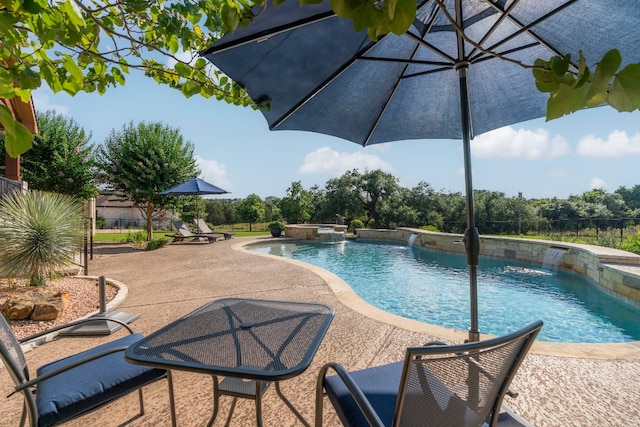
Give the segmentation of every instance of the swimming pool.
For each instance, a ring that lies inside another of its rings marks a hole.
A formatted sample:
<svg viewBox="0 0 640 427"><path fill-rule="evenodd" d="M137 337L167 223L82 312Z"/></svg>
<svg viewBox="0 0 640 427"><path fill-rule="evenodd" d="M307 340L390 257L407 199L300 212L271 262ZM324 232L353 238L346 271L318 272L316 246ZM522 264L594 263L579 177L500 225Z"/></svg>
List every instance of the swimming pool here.
<svg viewBox="0 0 640 427"><path fill-rule="evenodd" d="M469 325L469 280L466 256L395 244L372 242L345 241L334 243L271 243L248 246L249 250L296 259L324 268L338 275L365 301L388 312L408 318L455 329L467 330ZM480 329L483 334L500 335L513 331L537 319L542 319L545 323L538 337L542 341L580 343L608 343L640 340L640 310L606 294L595 285L577 274L551 271L527 264L482 258L478 271L479 319Z"/></svg>

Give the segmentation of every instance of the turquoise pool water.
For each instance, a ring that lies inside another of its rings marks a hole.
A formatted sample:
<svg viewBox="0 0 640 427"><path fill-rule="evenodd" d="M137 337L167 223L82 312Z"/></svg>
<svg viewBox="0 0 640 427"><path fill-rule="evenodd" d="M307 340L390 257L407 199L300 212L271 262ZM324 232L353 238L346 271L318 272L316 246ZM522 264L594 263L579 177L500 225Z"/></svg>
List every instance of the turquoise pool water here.
<svg viewBox="0 0 640 427"><path fill-rule="evenodd" d="M408 318L455 329L467 330L469 326L469 287L468 270L465 256L408 246L371 242L344 241L335 243L275 243L250 246L250 250L296 259L321 267L338 275L365 301L386 311ZM620 342L640 340L640 310L606 294L589 281L575 274L551 271L525 264L482 258L478 269L479 321L481 334L500 335L510 332L540 318L546 323L537 338L544 341L586 343Z"/></svg>

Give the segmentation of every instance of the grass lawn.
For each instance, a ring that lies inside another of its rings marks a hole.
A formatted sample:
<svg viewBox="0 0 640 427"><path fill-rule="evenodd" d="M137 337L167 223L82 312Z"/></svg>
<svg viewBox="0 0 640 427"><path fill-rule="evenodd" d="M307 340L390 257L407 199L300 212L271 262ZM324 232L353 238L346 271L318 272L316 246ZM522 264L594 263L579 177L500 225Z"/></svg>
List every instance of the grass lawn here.
<svg viewBox="0 0 640 427"><path fill-rule="evenodd" d="M123 232L119 233L96 233L93 238L94 242L123 242L126 240L129 233L133 234L135 232ZM236 237L249 236L257 236L270 235L270 231L266 230L267 231L238 231L234 232ZM164 235L172 233L168 231L159 231L153 233L154 239L161 238L170 238Z"/></svg>

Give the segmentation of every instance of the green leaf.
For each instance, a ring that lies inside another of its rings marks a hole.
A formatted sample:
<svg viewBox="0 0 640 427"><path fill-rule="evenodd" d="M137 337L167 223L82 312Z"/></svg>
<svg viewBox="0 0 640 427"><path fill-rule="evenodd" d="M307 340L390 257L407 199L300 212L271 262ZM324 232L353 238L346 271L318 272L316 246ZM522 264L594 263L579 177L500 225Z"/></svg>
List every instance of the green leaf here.
<svg viewBox="0 0 640 427"><path fill-rule="evenodd" d="M82 15L80 10L77 5L73 1L68 0L63 2L60 7L62 11L64 11L74 25L78 29L85 27L85 22Z"/></svg>
<svg viewBox="0 0 640 427"><path fill-rule="evenodd" d="M71 56L65 55L63 58L63 63L67 72L68 72L70 77L63 82L64 90L73 95L82 89L83 81L83 75L82 71Z"/></svg>
<svg viewBox="0 0 640 427"><path fill-rule="evenodd" d="M33 136L29 130L23 125L15 120L12 115L10 110L4 105L0 105L0 123L4 129L5 135L5 149L10 157L14 158L28 151L32 146Z"/></svg>
<svg viewBox="0 0 640 427"><path fill-rule="evenodd" d="M560 85L556 91L552 92L547 104L547 110L546 119L547 121L562 117L562 116L576 112L584 107L584 97L588 89L587 85L580 88L576 88L566 85Z"/></svg>
<svg viewBox="0 0 640 427"><path fill-rule="evenodd" d="M397 35L404 34L410 27L416 15L417 9L415 0L398 0L395 9L393 16L390 16L391 21L389 25L391 32Z"/></svg>
<svg viewBox="0 0 640 427"><path fill-rule="evenodd" d="M609 50L598 63L591 82L590 89L586 95L586 105L590 107L595 107L601 105L606 102L609 88L612 80L621 63L622 59L620 53L617 49Z"/></svg>
<svg viewBox="0 0 640 427"><path fill-rule="evenodd" d="M235 30L238 26L240 22L240 16L235 8L231 7L227 4L223 4L221 12L221 17L223 24L223 31L227 32L231 32Z"/></svg>
<svg viewBox="0 0 640 427"><path fill-rule="evenodd" d="M533 75L535 79L537 89L542 92L551 92L557 89L559 85L559 81L557 77L551 70L551 66L549 62L541 59L536 59L534 63L534 67L532 70Z"/></svg>
<svg viewBox="0 0 640 427"><path fill-rule="evenodd" d="M625 67L615 76L611 90L607 100L610 105L620 112L629 112L640 108L640 64L630 64Z"/></svg>

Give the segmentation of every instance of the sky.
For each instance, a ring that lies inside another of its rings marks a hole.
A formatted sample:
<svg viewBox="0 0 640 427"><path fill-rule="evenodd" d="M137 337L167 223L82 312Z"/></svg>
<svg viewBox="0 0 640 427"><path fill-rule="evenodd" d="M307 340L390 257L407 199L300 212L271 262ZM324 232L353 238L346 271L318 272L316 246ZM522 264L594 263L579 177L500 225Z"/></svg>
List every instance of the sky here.
<svg viewBox="0 0 640 427"><path fill-rule="evenodd" d="M63 93L53 94L48 88L34 91L33 100L37 111L53 110L73 120L92 136L90 143L101 144L111 131L117 131L130 122L159 122L179 130L185 141L193 143L201 178L230 192L226 197L242 198L255 193L263 199L270 196L283 197L293 182L300 181L306 190L315 185L324 187L327 181L353 169L366 170L381 169L394 175L403 187L412 188L422 181L445 193L464 192L463 152L461 140L425 140L397 141L364 148L354 143L331 136L301 131L269 131L267 123L259 111L197 96L187 99L176 90L160 85L141 74L131 73L124 87L109 88L105 95L80 93L73 97ZM640 112L619 113L608 106L584 111L549 122L539 119L514 125L476 136L471 144L473 185L475 189L504 192L507 197L522 195L527 199L553 197L563 199L597 188L612 192L622 186L629 188L640 184Z"/></svg>

